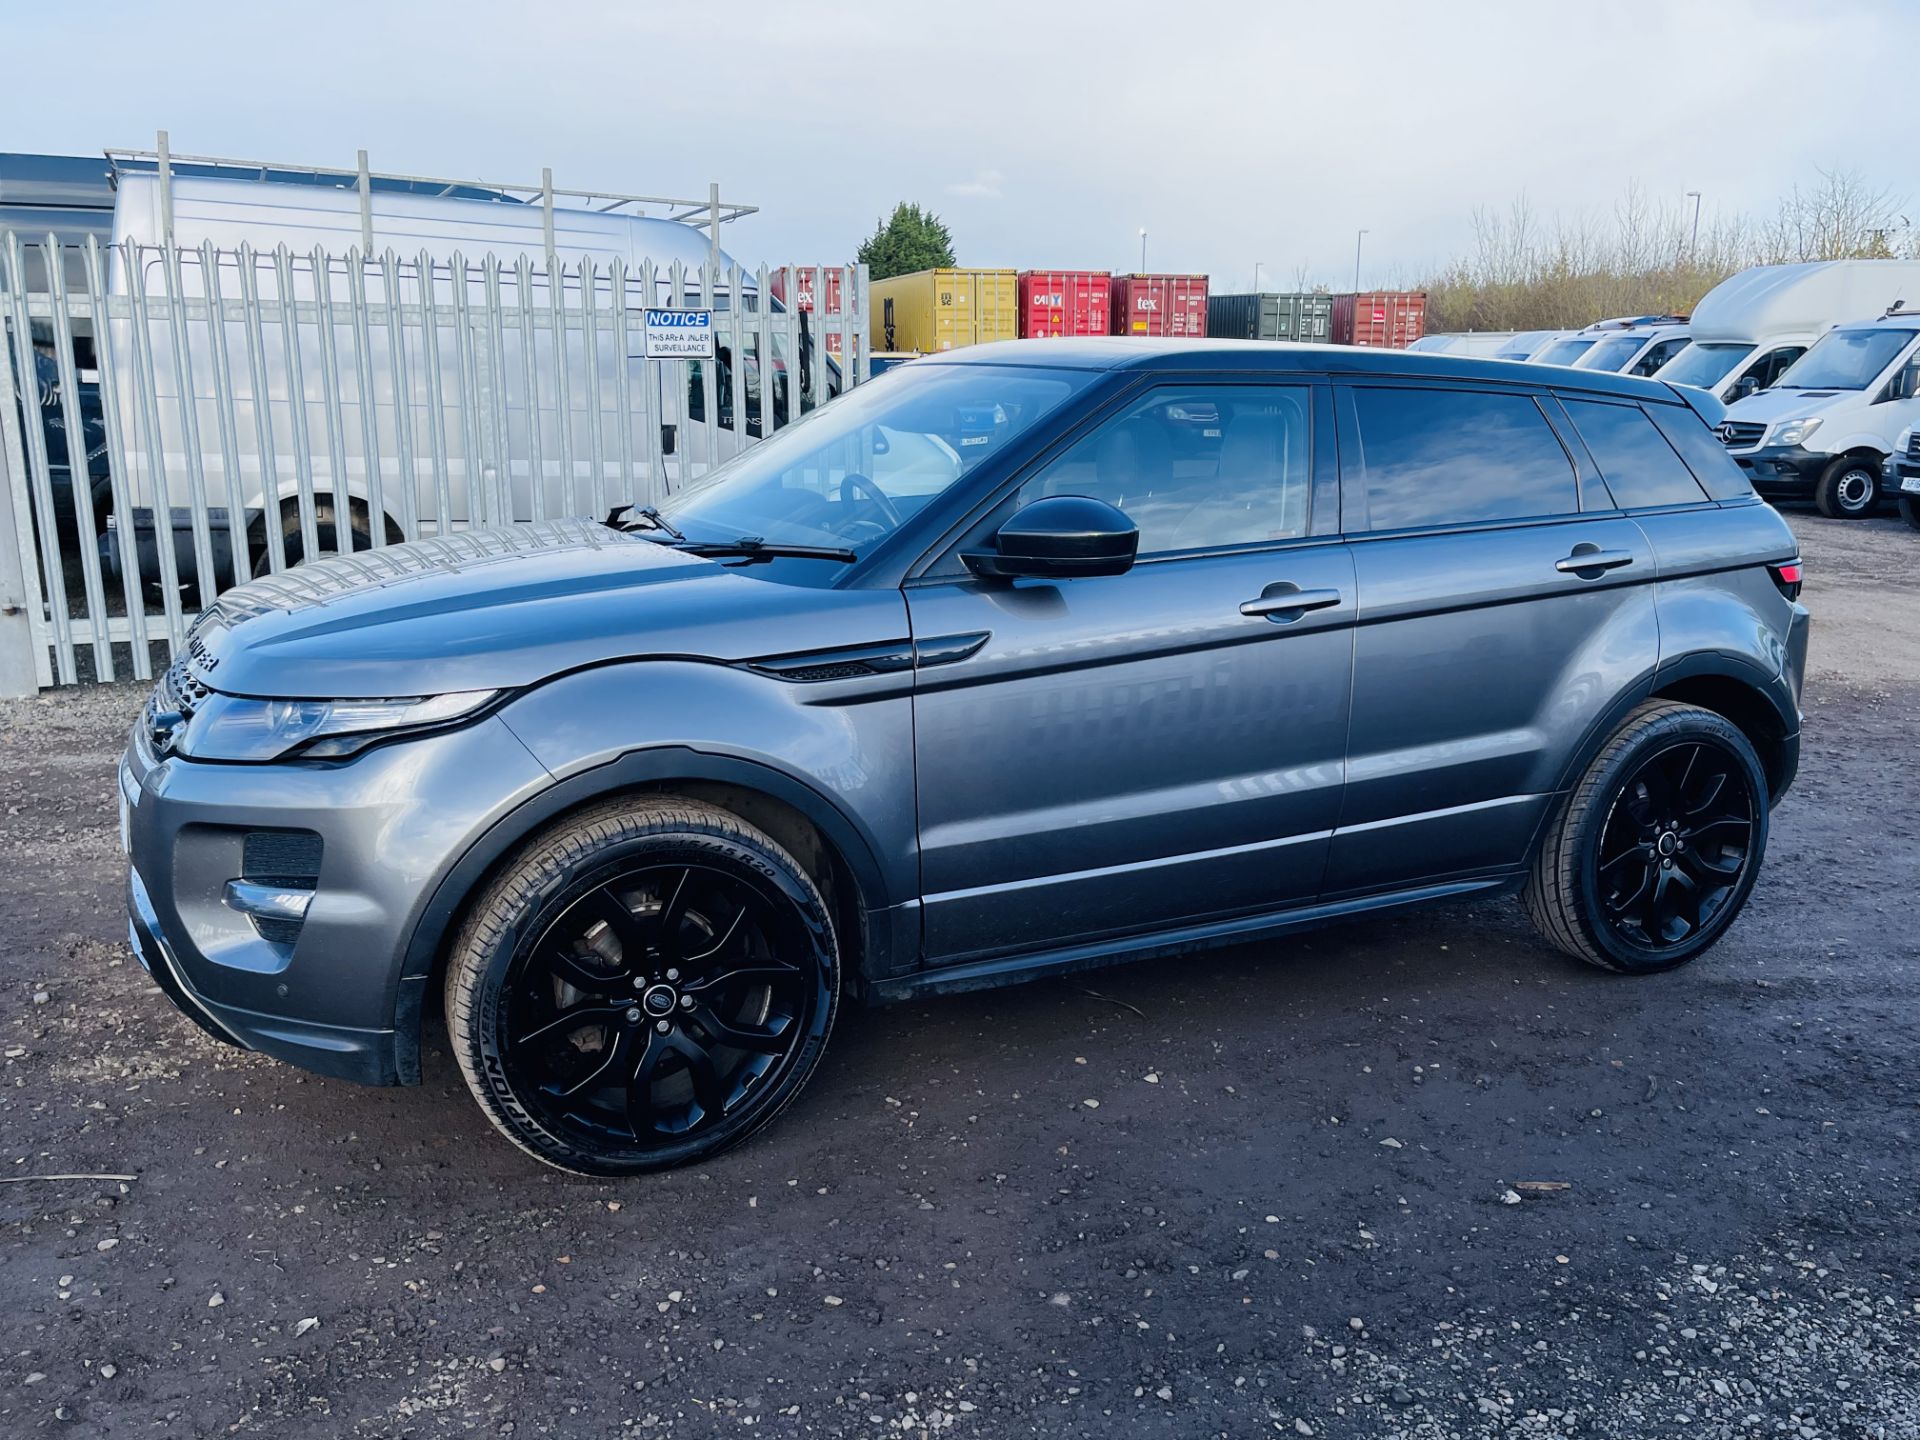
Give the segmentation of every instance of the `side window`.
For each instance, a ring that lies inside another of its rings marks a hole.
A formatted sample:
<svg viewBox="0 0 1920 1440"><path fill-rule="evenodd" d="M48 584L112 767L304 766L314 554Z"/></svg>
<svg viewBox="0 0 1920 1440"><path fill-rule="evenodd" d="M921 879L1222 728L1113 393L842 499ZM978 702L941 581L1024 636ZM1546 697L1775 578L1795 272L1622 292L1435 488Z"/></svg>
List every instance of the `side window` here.
<svg viewBox="0 0 1920 1440"><path fill-rule="evenodd" d="M1682 336L1668 339L1652 345L1628 372L1637 376L1650 376L1674 357L1690 343L1689 337Z"/></svg>
<svg viewBox="0 0 1920 1440"><path fill-rule="evenodd" d="M1426 526L1482 523L1569 514L1579 511L1573 464L1535 400L1529 395L1472 391L1383 387L1352 390L1370 528L1377 531Z"/></svg>
<svg viewBox="0 0 1920 1440"><path fill-rule="evenodd" d="M1624 509L1696 503L1706 500L1705 492L1654 423L1639 406L1570 399L1564 405L1600 471L1615 502Z"/></svg>
<svg viewBox="0 0 1920 1440"><path fill-rule="evenodd" d="M1742 468L1728 454L1726 448L1694 410L1684 405L1653 405L1647 410L1663 434L1685 462L1692 475L1714 500L1724 500L1752 495L1751 484Z"/></svg>
<svg viewBox="0 0 1920 1440"><path fill-rule="evenodd" d="M1311 481L1310 386L1217 386L1161 387L1077 443L1022 485L1016 505L1057 494L1088 495L1115 505L1139 526L1141 556L1296 539L1307 534Z"/></svg>
<svg viewBox="0 0 1920 1440"><path fill-rule="evenodd" d="M1785 370L1805 353L1805 346L1786 346L1769 352L1745 372L1757 380L1759 389L1770 388Z"/></svg>

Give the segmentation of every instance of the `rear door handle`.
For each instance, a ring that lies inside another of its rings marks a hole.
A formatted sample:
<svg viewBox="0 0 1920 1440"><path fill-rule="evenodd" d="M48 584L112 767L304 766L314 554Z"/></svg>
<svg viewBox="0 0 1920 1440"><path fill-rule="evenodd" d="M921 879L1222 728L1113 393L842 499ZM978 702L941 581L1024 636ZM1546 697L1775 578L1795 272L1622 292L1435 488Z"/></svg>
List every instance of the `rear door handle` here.
<svg viewBox="0 0 1920 1440"><path fill-rule="evenodd" d="M1242 603L1238 608L1242 615L1253 618L1265 617L1284 622L1306 612L1338 605L1343 597L1338 589L1320 589L1300 590L1286 581L1266 588L1260 597Z"/></svg>
<svg viewBox="0 0 1920 1440"><path fill-rule="evenodd" d="M1632 565L1634 557L1629 551L1603 550L1596 546L1584 544L1575 547L1573 553L1555 562L1555 569L1562 573L1585 576L1590 572L1597 573Z"/></svg>

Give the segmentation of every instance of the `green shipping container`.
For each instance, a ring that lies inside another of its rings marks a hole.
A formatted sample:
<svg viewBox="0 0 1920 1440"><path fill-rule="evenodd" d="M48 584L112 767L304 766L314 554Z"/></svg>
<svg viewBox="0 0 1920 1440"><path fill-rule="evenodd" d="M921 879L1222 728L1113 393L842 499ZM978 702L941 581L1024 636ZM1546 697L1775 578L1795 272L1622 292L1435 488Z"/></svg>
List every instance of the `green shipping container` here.
<svg viewBox="0 0 1920 1440"><path fill-rule="evenodd" d="M940 268L870 282L871 339L874 350L937 353L972 344L1016 338L1018 317L1017 278L1015 270Z"/></svg>
<svg viewBox="0 0 1920 1440"><path fill-rule="evenodd" d="M1332 295L1317 293L1263 293L1212 295L1208 301L1208 334L1210 338L1246 339L1324 343L1329 342L1333 303Z"/></svg>

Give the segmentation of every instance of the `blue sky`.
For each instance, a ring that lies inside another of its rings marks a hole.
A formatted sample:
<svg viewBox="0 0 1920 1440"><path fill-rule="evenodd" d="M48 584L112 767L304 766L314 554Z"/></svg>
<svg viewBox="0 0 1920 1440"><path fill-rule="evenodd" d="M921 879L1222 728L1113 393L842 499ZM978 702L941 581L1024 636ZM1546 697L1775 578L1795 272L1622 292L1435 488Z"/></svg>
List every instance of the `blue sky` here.
<svg viewBox="0 0 1920 1440"><path fill-rule="evenodd" d="M1151 269L1210 271L1220 287L1246 287L1258 260L1269 289L1304 277L1344 288L1352 277L1356 229L1366 227L1364 283L1404 282L1469 242L1472 209L1526 194L1537 213L1606 215L1629 184L1672 206L1699 189L1708 212L1763 211L1822 167L1854 169L1902 197L1920 194L1904 60L1920 53L1920 5L1698 0L1590 5L1350 0L1346 5L1257 3L877 3L686 5L400 0L385 4L51 5L6 0L0 47L12 59L0 95L0 148L88 153L109 145L147 147L164 126L178 151L345 165L365 146L377 169L519 181L552 165L559 185L702 195L710 178L763 213L731 228L726 243L742 259L840 261L898 198L930 204L951 224L964 263L1136 269L1143 226Z"/></svg>

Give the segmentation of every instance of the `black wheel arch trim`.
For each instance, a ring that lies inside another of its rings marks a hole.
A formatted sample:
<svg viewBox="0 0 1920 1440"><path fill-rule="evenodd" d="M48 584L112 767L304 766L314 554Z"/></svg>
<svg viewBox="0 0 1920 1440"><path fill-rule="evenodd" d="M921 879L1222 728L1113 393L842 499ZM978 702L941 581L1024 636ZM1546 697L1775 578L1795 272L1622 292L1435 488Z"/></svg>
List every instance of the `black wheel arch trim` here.
<svg viewBox="0 0 1920 1440"><path fill-rule="evenodd" d="M410 933L394 982L395 1063L401 1083L419 1083L422 991L438 965L465 904L506 856L556 817L607 795L680 781L729 784L760 793L791 807L815 826L851 872L855 884L854 909L861 918L861 973L846 976L851 982L894 972L917 956L917 937L896 934L898 898L889 893L871 838L837 806L805 781L761 762L681 746L659 746L630 751L613 760L558 780L491 824L437 880Z"/></svg>
<svg viewBox="0 0 1920 1440"><path fill-rule="evenodd" d="M1786 695L1783 679L1745 656L1710 650L1663 662L1624 689L1590 727L1554 786L1556 795L1569 791L1634 707L1681 682L1696 679L1724 680L1738 683L1766 702L1780 726L1780 738L1788 744L1787 765L1772 794L1776 801L1793 778L1792 751L1799 732L1799 717ZM1551 808L1541 825L1551 822Z"/></svg>

